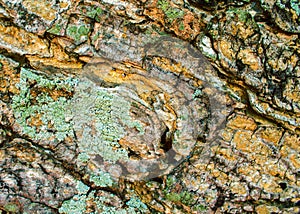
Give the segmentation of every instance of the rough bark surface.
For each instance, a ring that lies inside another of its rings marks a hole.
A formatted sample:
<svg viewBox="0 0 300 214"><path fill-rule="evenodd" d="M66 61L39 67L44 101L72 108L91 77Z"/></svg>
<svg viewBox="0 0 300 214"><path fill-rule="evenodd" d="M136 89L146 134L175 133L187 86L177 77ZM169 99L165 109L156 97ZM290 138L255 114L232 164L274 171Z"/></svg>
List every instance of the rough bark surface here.
<svg viewBox="0 0 300 214"><path fill-rule="evenodd" d="M0 213L207 213L300 213L300 2L293 0L226 0L222 1L196 0L103 0L99 1L85 0L0 0Z"/></svg>

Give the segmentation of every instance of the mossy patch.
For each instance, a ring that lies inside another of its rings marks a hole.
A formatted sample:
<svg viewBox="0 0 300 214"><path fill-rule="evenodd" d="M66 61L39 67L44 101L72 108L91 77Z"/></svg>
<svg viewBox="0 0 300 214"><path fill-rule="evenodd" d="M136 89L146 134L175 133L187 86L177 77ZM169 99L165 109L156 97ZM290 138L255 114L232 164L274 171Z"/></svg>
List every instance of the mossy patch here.
<svg viewBox="0 0 300 214"><path fill-rule="evenodd" d="M203 205L199 204L198 205L194 205L192 208L193 212L194 211L202 212L207 211L207 207Z"/></svg>
<svg viewBox="0 0 300 214"><path fill-rule="evenodd" d="M6 204L4 207L5 211L6 211L10 213L18 213L19 212L19 208L16 204L10 203Z"/></svg>
<svg viewBox="0 0 300 214"><path fill-rule="evenodd" d="M232 8L227 11L227 15L232 16L232 15L237 16L239 21L242 22L252 21L252 17L249 12L238 8Z"/></svg>
<svg viewBox="0 0 300 214"><path fill-rule="evenodd" d="M179 30L183 31L185 28L184 23L182 22L180 22L179 26Z"/></svg>
<svg viewBox="0 0 300 214"><path fill-rule="evenodd" d="M159 0L157 4L158 4L158 8L160 8L165 14L168 19L168 21L172 23L175 19L182 18L184 15L184 11L181 10L181 9L173 7L172 8L167 0Z"/></svg>
<svg viewBox="0 0 300 214"><path fill-rule="evenodd" d="M78 25L80 26L69 24L66 30L67 36L71 37L73 39L77 42L82 42L87 40L90 29L88 25Z"/></svg>
<svg viewBox="0 0 300 214"><path fill-rule="evenodd" d="M186 205L190 205L195 203L195 201L193 197L192 193L191 193L187 191L184 191L179 193L171 192L166 194L165 196L167 200L174 202L180 202Z"/></svg>
<svg viewBox="0 0 300 214"><path fill-rule="evenodd" d="M177 178L173 175L169 175L166 180L166 185L163 191L165 199L168 201L174 202L176 204L183 204L186 206L192 207L191 208L192 210L197 211L205 211L206 209L206 207L205 206L198 203L197 201L197 197L198 197L194 192L186 190L182 190L179 192L174 189L175 186L177 186L178 182L179 179Z"/></svg>
<svg viewBox="0 0 300 214"><path fill-rule="evenodd" d="M61 35L61 31L63 26L60 24L56 24L52 26L47 32L58 35Z"/></svg>
<svg viewBox="0 0 300 214"><path fill-rule="evenodd" d="M103 10L101 8L94 6L90 6L92 7L87 7L86 10L86 15L91 18L97 20L95 21L100 22L101 15L103 14Z"/></svg>

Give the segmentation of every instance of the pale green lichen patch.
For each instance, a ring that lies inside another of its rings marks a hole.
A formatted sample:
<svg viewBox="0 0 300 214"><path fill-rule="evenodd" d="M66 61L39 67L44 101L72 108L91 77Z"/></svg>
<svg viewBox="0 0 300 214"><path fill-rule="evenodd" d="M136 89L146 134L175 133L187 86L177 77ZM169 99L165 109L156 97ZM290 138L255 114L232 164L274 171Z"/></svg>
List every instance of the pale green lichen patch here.
<svg viewBox="0 0 300 214"><path fill-rule="evenodd" d="M71 199L67 201L65 201L59 209L59 213L71 214L80 214L85 213L87 204L86 206L87 197L84 195L76 195Z"/></svg>
<svg viewBox="0 0 300 214"><path fill-rule="evenodd" d="M80 181L77 181L76 190L77 188L78 194L86 194L90 188L91 187L89 187Z"/></svg>
<svg viewBox="0 0 300 214"><path fill-rule="evenodd" d="M52 24L51 28L50 28L46 31L49 32L49 33L61 36L65 36L66 30L66 28L69 22L69 16L66 14L62 14L62 16L59 16L56 21Z"/></svg>
<svg viewBox="0 0 300 214"><path fill-rule="evenodd" d="M68 213L80 214L85 212L86 210L86 200L88 199L86 195L90 187L89 187L80 181L77 181L76 190L77 188L78 194L78 195L73 196L73 198L64 202L60 208L59 211L59 213L63 213L70 214Z"/></svg>
<svg viewBox="0 0 300 214"><path fill-rule="evenodd" d="M291 8L296 12L297 16L300 16L300 4L299 0L290 0Z"/></svg>
<svg viewBox="0 0 300 214"><path fill-rule="evenodd" d="M134 214L143 213L148 213L148 208L136 195L132 195L131 199L124 204L121 200L119 200L117 196L113 194L102 192L97 192L94 190L88 193L89 187L84 184L79 180L76 187L79 194L73 196L71 199L64 201L59 209L59 213L70 214L93 213L103 213L125 214L130 213ZM114 206L111 204L114 200Z"/></svg>
<svg viewBox="0 0 300 214"><path fill-rule="evenodd" d="M128 159L128 154L127 150L121 147L118 142L126 133L126 127L135 128L142 134L144 131L140 123L132 119L129 114L131 103L119 95L118 95L116 90L113 90L99 87L89 80L84 80L79 83L72 103L72 109L74 117L74 127L79 139L78 145L81 153L85 153L85 158L81 155L80 157L86 159L86 155L100 155L105 161L109 161L113 163L119 160L124 160Z"/></svg>
<svg viewBox="0 0 300 214"><path fill-rule="evenodd" d="M27 69L22 68L20 76L20 81L18 84L19 93L13 97L12 105L17 123L21 126L23 134L40 141L44 140L58 142L62 141L68 136L73 137L73 130L81 132L78 144L80 152L77 159L83 163L87 163L90 159L90 155L99 155L106 161L115 162L121 159L125 161L128 157L128 151L121 147L118 142L126 133L125 127L134 128L142 134L144 131L142 125L137 121L132 120L129 114L131 103L118 96L114 92L96 87L92 82L87 81L81 81L76 88L76 94L73 98L68 99L72 94L75 86L78 80L67 78L58 78L48 79L44 76ZM92 181L99 187L102 178L105 180L103 176L99 178L97 175L91 177ZM104 185L109 185L109 182Z"/></svg>
<svg viewBox="0 0 300 214"><path fill-rule="evenodd" d="M106 203L108 202L108 198L102 197L96 198L98 199L96 203L97 205L98 210L99 208L100 213L111 214L111 213L118 214L128 214L128 213L132 214L147 213L148 210L146 205L138 198L135 196L134 196L125 204L128 205L123 208L119 208L111 206L107 206Z"/></svg>
<svg viewBox="0 0 300 214"><path fill-rule="evenodd" d="M89 161L90 157L87 153L84 152L80 153L77 157L77 159L83 163L85 163Z"/></svg>
<svg viewBox="0 0 300 214"><path fill-rule="evenodd" d="M142 212L147 210L147 206L137 197L133 197L128 201L127 200L126 205L130 206L129 207L138 209L141 213Z"/></svg>
<svg viewBox="0 0 300 214"><path fill-rule="evenodd" d="M196 89L193 95L193 98L196 99L198 97L203 95L203 94L202 90Z"/></svg>
<svg viewBox="0 0 300 214"><path fill-rule="evenodd" d="M108 187L113 185L113 181L110 174L106 172L101 171L103 170L97 170L99 171L95 174L91 174L89 178L89 180L95 184L96 186L101 187Z"/></svg>
<svg viewBox="0 0 300 214"><path fill-rule="evenodd" d="M68 78L63 79L59 77L55 77L53 80L48 79L42 75L36 73L29 69L21 68L20 80L17 86L20 92L20 93L12 97L12 106L17 123L21 126L23 134L27 135L33 139L40 140L63 141L68 136L73 136L73 131L71 122L68 118L69 113L66 109L69 104L68 96L72 95L72 90L76 83L76 79Z"/></svg>

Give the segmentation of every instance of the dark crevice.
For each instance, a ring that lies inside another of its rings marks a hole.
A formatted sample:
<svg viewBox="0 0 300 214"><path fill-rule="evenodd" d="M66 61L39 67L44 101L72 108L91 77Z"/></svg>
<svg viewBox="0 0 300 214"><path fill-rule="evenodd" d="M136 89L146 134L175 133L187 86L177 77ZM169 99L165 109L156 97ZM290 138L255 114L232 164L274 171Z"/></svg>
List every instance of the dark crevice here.
<svg viewBox="0 0 300 214"><path fill-rule="evenodd" d="M284 190L287 188L287 184L284 182L280 182L279 185L283 191Z"/></svg>
<svg viewBox="0 0 300 214"><path fill-rule="evenodd" d="M2 48L0 48L0 54L17 62L20 64L19 67L33 68L30 65L29 61L28 60L25 56L14 52L10 52Z"/></svg>
<svg viewBox="0 0 300 214"><path fill-rule="evenodd" d="M169 129L167 126L162 136L161 137L160 148L164 150L165 154L167 152L172 148L173 134L171 134Z"/></svg>
<svg viewBox="0 0 300 214"><path fill-rule="evenodd" d="M130 148L130 147L127 148L128 152L128 157L135 159L139 159L140 161L141 157L141 156Z"/></svg>
<svg viewBox="0 0 300 214"><path fill-rule="evenodd" d="M225 201L225 196L223 194L224 191L221 189L217 192L219 192L219 194L217 198L216 202L213 208L211 209L215 212L216 212L218 208L222 207L224 205Z"/></svg>
<svg viewBox="0 0 300 214"><path fill-rule="evenodd" d="M150 180L156 182L160 184L164 184L164 181L162 177L157 177L153 178Z"/></svg>

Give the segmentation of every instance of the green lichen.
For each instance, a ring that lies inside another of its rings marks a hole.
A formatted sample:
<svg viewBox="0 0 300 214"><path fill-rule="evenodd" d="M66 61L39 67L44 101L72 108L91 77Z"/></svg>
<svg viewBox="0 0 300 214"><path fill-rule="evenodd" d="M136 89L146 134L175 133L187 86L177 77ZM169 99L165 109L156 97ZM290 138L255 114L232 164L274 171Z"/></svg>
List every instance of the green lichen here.
<svg viewBox="0 0 300 214"><path fill-rule="evenodd" d="M164 191L166 199L173 202L181 202L186 205L190 205L194 203L195 201L193 197L193 194L187 191L183 191L179 193L177 192L173 192L172 189L176 183L177 182L176 177L172 176L168 176L166 180L166 187Z"/></svg>
<svg viewBox="0 0 300 214"><path fill-rule="evenodd" d="M86 25L76 26L78 25L68 25L68 26L66 31L68 36L75 40L77 42L87 41L88 35L90 31L89 27Z"/></svg>
<svg viewBox="0 0 300 214"><path fill-rule="evenodd" d="M169 2L165 0L159 0L157 3L159 8L163 10L164 12L168 10L169 8Z"/></svg>
<svg viewBox="0 0 300 214"><path fill-rule="evenodd" d="M197 204L198 205L194 205L192 208L193 211L197 211L202 212L207 211L207 207L205 205Z"/></svg>
<svg viewBox="0 0 300 214"><path fill-rule="evenodd" d="M166 186L167 188L171 188L176 182L176 178L173 176L168 176L166 180Z"/></svg>
<svg viewBox="0 0 300 214"><path fill-rule="evenodd" d="M126 201L126 206L123 207L125 208L118 208L106 205L109 200L109 198L101 197L97 197L95 201L96 201L97 207L98 208L100 212L98 213L113 214L129 214L127 213L134 214L147 213L148 209L147 207L138 197L134 196L127 202Z"/></svg>
<svg viewBox="0 0 300 214"><path fill-rule="evenodd" d="M180 10L179 8L175 8L171 7L168 1L166 0L159 0L157 4L158 4L158 8L159 8L164 12L167 17L169 21L170 22L172 23L175 19L182 18L184 15L184 11Z"/></svg>
<svg viewBox="0 0 300 214"><path fill-rule="evenodd" d="M10 203L6 204L4 207L5 211L13 213L18 213L19 212L19 208L16 204Z"/></svg>
<svg viewBox="0 0 300 214"><path fill-rule="evenodd" d="M3 66L3 65L0 61L0 70L2 70Z"/></svg>
<svg viewBox="0 0 300 214"><path fill-rule="evenodd" d="M252 18L251 14L248 14L250 13L243 11L245 12L241 12L241 10L238 14L238 17L240 21L244 22L255 23Z"/></svg>
<svg viewBox="0 0 300 214"><path fill-rule="evenodd" d="M184 23L182 21L179 26L179 30L183 31L185 28Z"/></svg>
<svg viewBox="0 0 300 214"><path fill-rule="evenodd" d="M165 196L167 200L174 202L180 202L188 206L194 204L195 202L194 195L191 193L187 191L184 191L179 193L173 192L167 193Z"/></svg>
<svg viewBox="0 0 300 214"><path fill-rule="evenodd" d="M86 205L87 199L88 198L84 195L75 195L72 199L65 201L59 209L59 213L72 214L80 214L85 213L87 204Z"/></svg>
<svg viewBox="0 0 300 214"><path fill-rule="evenodd" d="M276 2L276 6L277 6L281 9L286 11L289 12L289 7L293 9L296 13L298 17L300 14L300 2L297 0L291 0L287 1L283 0L277 0Z"/></svg>
<svg viewBox="0 0 300 214"><path fill-rule="evenodd" d="M101 209L101 213L104 214L127 214L126 210L122 209L123 210L119 210L116 208L115 207L103 206Z"/></svg>
<svg viewBox="0 0 300 214"><path fill-rule="evenodd" d="M76 190L77 188L78 194L73 196L71 199L64 201L58 211L60 212L58 213L71 214L80 214L85 213L87 205L87 200L89 200L94 193L94 191L91 192L88 196L86 195L88 191L90 188L86 185L80 181L77 181Z"/></svg>
<svg viewBox="0 0 300 214"><path fill-rule="evenodd" d="M119 160L124 160L128 159L128 154L127 150L121 147L118 142L126 133L126 127L130 128L134 128L138 130L140 135L144 133L143 127L139 122L132 119L129 112L132 104L119 95L117 93L107 89L98 87L95 84L88 80L84 80L79 83L76 89L76 92L74 96L72 109L74 117L74 127L76 131L80 132L79 147L81 153L85 153L89 155L100 155L105 161L109 161L113 163Z"/></svg>
<svg viewBox="0 0 300 214"><path fill-rule="evenodd" d="M193 97L194 99L202 96L203 94L202 90L196 89L194 93L193 92Z"/></svg>
<svg viewBox="0 0 300 214"><path fill-rule="evenodd" d="M46 31L53 34L60 35L60 33L62 29L62 25L60 24L56 24L54 25L48 30Z"/></svg>
<svg viewBox="0 0 300 214"><path fill-rule="evenodd" d="M136 197L132 197L127 203L126 201L126 205L127 205L132 208L136 208L138 210L142 212L145 212L147 210L147 206L138 198Z"/></svg>
<svg viewBox="0 0 300 214"><path fill-rule="evenodd" d="M91 18L96 20L98 23L100 20L100 18L103 13L103 10L101 8L94 6L92 6L94 7L86 8L87 10L86 15Z"/></svg>
<svg viewBox="0 0 300 214"><path fill-rule="evenodd" d="M22 68L20 75L20 82L16 85L20 91L20 93L12 97L12 106L17 123L22 127L23 134L27 135L33 139L38 140L50 140L63 141L68 136L73 136L72 122L67 119L71 112L66 110L70 101L65 97L59 97L55 99L50 96L51 91L56 90L63 90L69 93L76 84L76 80L69 78L64 79L57 77L51 80L31 70ZM34 122L38 120L38 123Z"/></svg>
<svg viewBox="0 0 300 214"><path fill-rule="evenodd" d="M89 187L80 181L77 181L76 190L77 188L78 194L86 194L90 188L91 187Z"/></svg>
<svg viewBox="0 0 300 214"><path fill-rule="evenodd" d="M100 170L96 173L97 174L92 173L89 178L90 181L93 182L96 186L101 187L109 187L113 185L113 181L110 174L106 172L104 172Z"/></svg>
<svg viewBox="0 0 300 214"><path fill-rule="evenodd" d="M177 8L173 8L171 9L172 8L168 9L165 13L168 18L172 23L173 21L174 20L180 18L184 16L184 12L181 10Z"/></svg>
<svg viewBox="0 0 300 214"><path fill-rule="evenodd" d="M188 206L194 206L196 202L196 194L190 191L184 190L180 192L178 192L173 189L175 185L178 181L176 177L172 175L171 175L167 177L166 181L166 185L163 191L163 192L165 196L166 200L173 202L180 202Z"/></svg>
<svg viewBox="0 0 300 214"><path fill-rule="evenodd" d="M131 213L129 214L147 213L148 209L146 205L135 195L132 195L132 198L124 204L120 204L120 207L115 207L111 205L111 201L116 200L116 195L112 194L102 194L102 196L95 196L97 195L95 190L91 191L87 196L88 190L91 189L80 181L78 181L76 186L78 194L73 196L71 199L64 201L59 209L59 213L69 214L73 214L86 213L87 208L92 204L95 204L92 209L93 209L93 213L119 214L126 214Z"/></svg>
<svg viewBox="0 0 300 214"><path fill-rule="evenodd" d="M300 16L300 4L299 0L290 0L291 8L296 12L297 16ZM299 21L299 18L298 19Z"/></svg>
<svg viewBox="0 0 300 214"><path fill-rule="evenodd" d="M276 3L276 4L279 8L284 9L286 8L285 4L282 3L281 0L277 0Z"/></svg>
<svg viewBox="0 0 300 214"><path fill-rule="evenodd" d="M95 43L93 42L97 41L98 37L99 39L100 33L101 32L96 32L92 37L92 42Z"/></svg>
<svg viewBox="0 0 300 214"><path fill-rule="evenodd" d="M21 17L26 16L27 12L26 14L26 11L22 10L18 10L18 12L17 12L19 16L23 16Z"/></svg>
<svg viewBox="0 0 300 214"><path fill-rule="evenodd" d="M238 19L240 22L244 22L251 21L252 17L248 11L243 10L239 8L232 8L227 11L227 15L232 16L232 15L236 16L237 14Z"/></svg>
<svg viewBox="0 0 300 214"><path fill-rule="evenodd" d="M172 193L167 193L166 195L166 199L173 202L179 202L181 199L180 195L178 193L174 193L170 192Z"/></svg>
<svg viewBox="0 0 300 214"><path fill-rule="evenodd" d="M85 163L89 161L90 159L90 157L87 153L83 152L81 153L77 156L77 159L83 163Z"/></svg>

